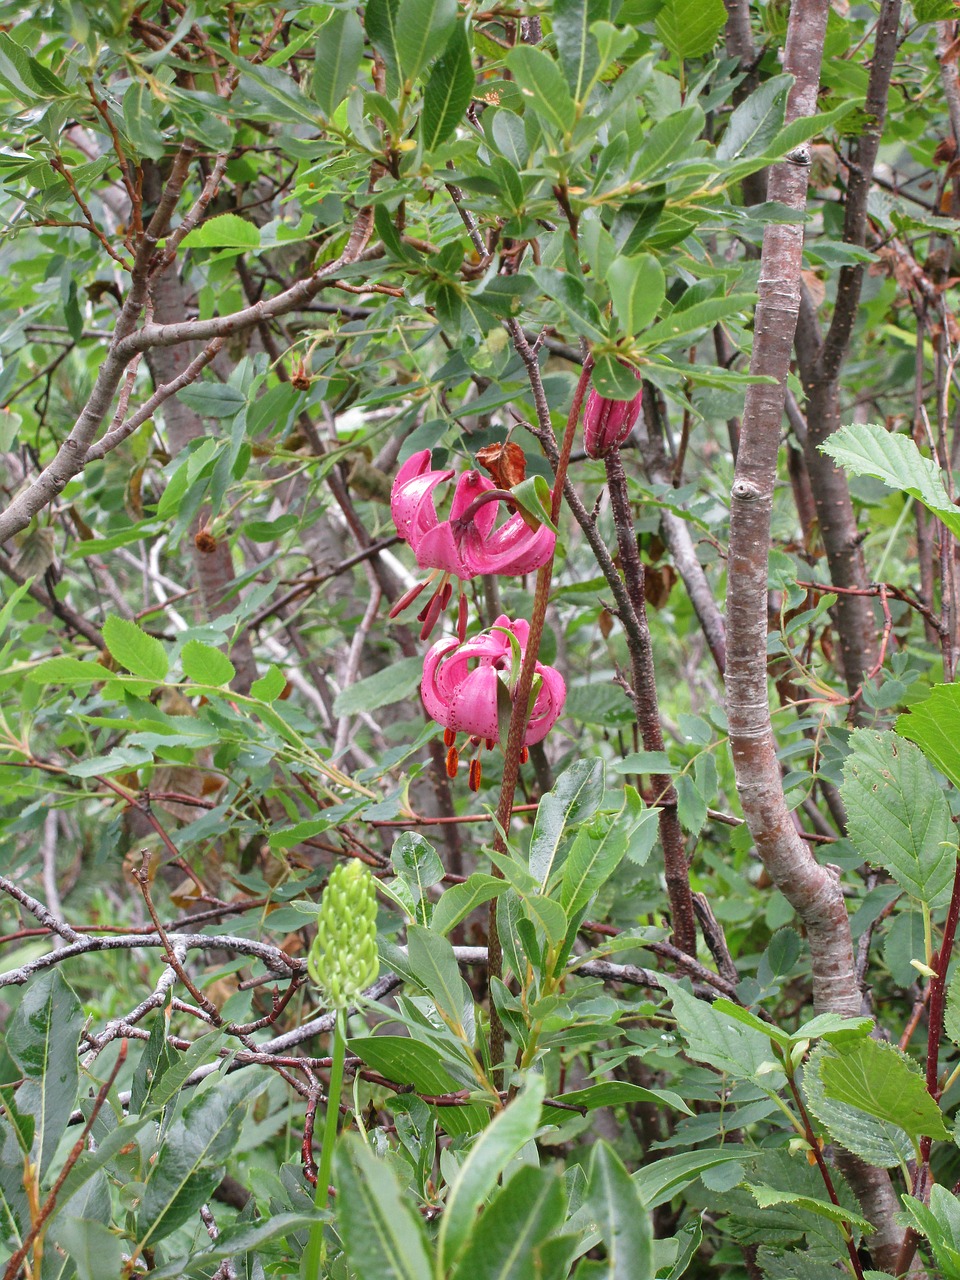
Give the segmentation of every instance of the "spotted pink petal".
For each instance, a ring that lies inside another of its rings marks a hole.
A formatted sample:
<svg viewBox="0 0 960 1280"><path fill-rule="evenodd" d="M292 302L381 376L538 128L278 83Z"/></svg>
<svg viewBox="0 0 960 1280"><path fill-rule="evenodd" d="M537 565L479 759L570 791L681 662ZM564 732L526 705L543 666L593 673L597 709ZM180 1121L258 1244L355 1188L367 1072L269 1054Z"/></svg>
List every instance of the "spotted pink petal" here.
<svg viewBox="0 0 960 1280"><path fill-rule="evenodd" d="M391 490L391 514L400 535L414 546L427 531L438 523L432 495L437 485L450 479L454 473L449 470L434 470L430 468L431 455L429 450L423 450L408 457L398 472Z"/></svg>
<svg viewBox="0 0 960 1280"><path fill-rule="evenodd" d="M462 732L485 739L497 739L499 735L497 707L497 687L500 682L497 672L492 665L478 667L469 673L459 685L451 700L448 727L456 732Z"/></svg>
<svg viewBox="0 0 960 1280"><path fill-rule="evenodd" d="M470 580L476 573L464 559L454 534L450 521L443 521L422 534L416 541L409 540L420 568L441 569L464 580Z"/></svg>
<svg viewBox="0 0 960 1280"><path fill-rule="evenodd" d="M494 491L496 487L492 482L473 469L461 474L456 485L450 511L450 522L462 521L465 513L473 502L483 494ZM495 524L499 503L490 501L477 509L470 519L470 523L478 529L483 536L487 535Z"/></svg>

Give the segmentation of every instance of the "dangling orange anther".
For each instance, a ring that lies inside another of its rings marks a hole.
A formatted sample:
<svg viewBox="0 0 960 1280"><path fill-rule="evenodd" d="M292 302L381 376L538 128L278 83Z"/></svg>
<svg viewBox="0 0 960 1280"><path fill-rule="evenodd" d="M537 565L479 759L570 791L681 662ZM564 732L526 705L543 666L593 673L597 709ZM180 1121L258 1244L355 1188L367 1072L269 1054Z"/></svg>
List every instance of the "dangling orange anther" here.
<svg viewBox="0 0 960 1280"><path fill-rule="evenodd" d="M449 778L455 778L458 772L459 756L455 747L451 746L448 751L446 757L446 773Z"/></svg>
<svg viewBox="0 0 960 1280"><path fill-rule="evenodd" d="M482 768L480 759L475 757L470 761L469 774L469 787L471 791L475 792L479 791L482 780Z"/></svg>
<svg viewBox="0 0 960 1280"><path fill-rule="evenodd" d="M445 746L449 748L455 745L456 739L456 732L449 728L444 728L443 741Z"/></svg>
<svg viewBox="0 0 960 1280"><path fill-rule="evenodd" d="M520 763L524 764L528 761L529 757L529 750L527 746L523 746L521 750L520 757Z"/></svg>

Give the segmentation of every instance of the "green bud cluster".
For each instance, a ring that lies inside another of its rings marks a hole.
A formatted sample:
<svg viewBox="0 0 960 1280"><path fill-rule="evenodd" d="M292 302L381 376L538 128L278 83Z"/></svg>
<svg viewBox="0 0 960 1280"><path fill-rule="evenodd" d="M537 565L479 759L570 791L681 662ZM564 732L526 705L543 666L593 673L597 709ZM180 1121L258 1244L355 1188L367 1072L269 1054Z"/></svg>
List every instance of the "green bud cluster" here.
<svg viewBox="0 0 960 1280"><path fill-rule="evenodd" d="M307 958L308 972L330 1008L344 1008L375 980L380 969L376 939L376 919L377 909L374 880L366 865L355 859L336 865L321 897L317 920L317 933Z"/></svg>

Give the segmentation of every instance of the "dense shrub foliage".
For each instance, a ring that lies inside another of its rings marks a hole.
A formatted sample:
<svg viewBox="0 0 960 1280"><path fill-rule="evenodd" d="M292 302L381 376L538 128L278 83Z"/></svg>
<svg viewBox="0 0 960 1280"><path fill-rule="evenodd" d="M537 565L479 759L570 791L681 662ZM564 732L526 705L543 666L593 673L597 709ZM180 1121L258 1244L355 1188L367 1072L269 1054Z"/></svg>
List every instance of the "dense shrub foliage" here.
<svg viewBox="0 0 960 1280"><path fill-rule="evenodd" d="M0 1L0 1010L0 1266L5 1280L295 1276L353 1280L678 1280L684 1272L770 1280L829 1280L825 1272L960 1275L959 991L951 972L960 901L955 815L960 811L960 514L955 503L960 99L954 0L570 0L485 6L442 0L320 4L46 0L31 8Z"/></svg>

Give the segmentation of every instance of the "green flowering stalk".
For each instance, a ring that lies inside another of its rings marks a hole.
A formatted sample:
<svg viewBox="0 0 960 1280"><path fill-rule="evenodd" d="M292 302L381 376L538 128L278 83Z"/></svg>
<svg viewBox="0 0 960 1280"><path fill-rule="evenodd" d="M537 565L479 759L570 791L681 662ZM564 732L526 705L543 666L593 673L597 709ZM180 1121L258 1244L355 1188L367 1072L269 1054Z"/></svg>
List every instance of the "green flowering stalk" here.
<svg viewBox="0 0 960 1280"><path fill-rule="evenodd" d="M317 933L307 958L308 973L320 991L326 1005L336 1011L333 1041L329 1092L314 1203L321 1209L326 1208L343 1079L346 1038L346 1010L377 978L379 967L376 934L377 909L374 878L364 864L355 859L335 866L320 900L317 921ZM319 1275L324 1253L322 1227L319 1223L311 1230L306 1275L312 1279Z"/></svg>
<svg viewBox="0 0 960 1280"><path fill-rule="evenodd" d="M317 920L317 933L307 959L308 972L330 1008L343 1009L376 980L379 966L376 938L376 913L375 882L367 867L356 859L336 865L321 898Z"/></svg>

